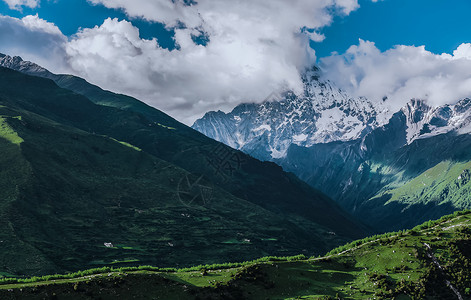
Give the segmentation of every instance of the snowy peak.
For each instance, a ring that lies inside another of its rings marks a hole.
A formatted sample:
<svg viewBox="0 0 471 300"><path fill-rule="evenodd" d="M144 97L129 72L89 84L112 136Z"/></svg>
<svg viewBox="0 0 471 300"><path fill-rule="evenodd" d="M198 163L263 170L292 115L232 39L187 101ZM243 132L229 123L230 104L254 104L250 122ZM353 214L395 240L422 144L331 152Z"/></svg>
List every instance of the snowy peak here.
<svg viewBox="0 0 471 300"><path fill-rule="evenodd" d="M419 100L412 100L404 107L401 110L406 117L407 127L407 143L409 144L416 139L421 138L425 138L454 131L460 134L469 133L471 132L471 100L466 98L453 105L445 105L437 107L430 107L425 101Z"/></svg>
<svg viewBox="0 0 471 300"><path fill-rule="evenodd" d="M50 73L46 69L38 65L28 61L24 61L21 57L17 56L12 57L7 55L3 54L0 53L0 66L26 73Z"/></svg>
<svg viewBox="0 0 471 300"><path fill-rule="evenodd" d="M363 136L373 129L386 123L390 116L390 112L384 105L371 102L364 98L354 98L334 86L331 82L321 79L321 71L317 68L313 68L302 75L304 86L304 92L298 95L289 90L277 95L272 94L261 104L241 104L228 114L221 112L209 112L201 119L194 123L193 128L208 136L235 148L240 149L258 158L267 160L284 157L288 148L292 144L308 147L317 143L352 140Z"/></svg>
<svg viewBox="0 0 471 300"><path fill-rule="evenodd" d="M234 108L230 113L219 112L210 112L194 123L193 128L210 137L262 160L270 160L284 158L289 148L293 144L304 147L310 147L316 144L340 141L350 141L363 138L375 129L388 124L395 111L390 109L388 101L372 101L363 97L353 97L336 87L332 82L323 79L321 70L314 68L302 74L304 89L302 93L296 94L291 91L270 95L267 100L259 104L250 103L242 104ZM471 133L471 99L464 99L455 104L433 107L424 101L413 99L398 112L406 117L401 119L401 126L397 128L401 137L400 143L409 144L416 140L454 131L459 134Z"/></svg>

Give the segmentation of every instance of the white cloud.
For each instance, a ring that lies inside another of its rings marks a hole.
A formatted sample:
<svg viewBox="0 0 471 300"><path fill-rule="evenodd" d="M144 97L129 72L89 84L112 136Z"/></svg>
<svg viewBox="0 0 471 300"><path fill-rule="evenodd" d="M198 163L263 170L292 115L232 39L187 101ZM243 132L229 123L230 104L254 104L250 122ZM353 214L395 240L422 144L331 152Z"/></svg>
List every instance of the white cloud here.
<svg viewBox="0 0 471 300"><path fill-rule="evenodd" d="M102 26L81 31L68 44L66 49L71 67L82 76L106 88L133 95L180 118L194 118L196 114L201 114L209 109L230 108L243 99L250 100L263 99L272 91L281 87L300 88L298 67L302 66L309 53L305 40L291 37L289 45L274 45L274 41L269 40L245 42L229 37L212 40L206 47L194 44L191 39L192 29L176 30L175 39L182 49L170 51L159 47L155 40L140 40L138 30L128 22L108 19Z"/></svg>
<svg viewBox="0 0 471 300"><path fill-rule="evenodd" d="M0 51L6 54L22 56L25 59L30 60L58 72L65 71L70 71L66 62L65 44L67 43L67 39L55 25L39 18L37 15L33 16L27 16L21 19L14 18L0 15Z"/></svg>
<svg viewBox="0 0 471 300"><path fill-rule="evenodd" d="M464 58L471 60L471 44L469 43L463 43L453 52L453 56L455 59Z"/></svg>
<svg viewBox="0 0 471 300"><path fill-rule="evenodd" d="M465 97L471 97L471 44L462 44L451 54L435 54L425 50L424 46L417 47L411 46L397 46L382 53L372 42L360 40L358 45L351 46L344 54L337 54L321 59L321 65L327 77L335 82L342 88L358 96L363 96L380 101L385 95L393 108L398 108L413 98L428 100L432 105L441 105L447 103L453 103Z"/></svg>
<svg viewBox="0 0 471 300"><path fill-rule="evenodd" d="M279 0L266 1L262 0L220 1L206 0L191 1L177 0L135 0L131 1L123 0L87 0L93 4L101 4L109 8L122 9L130 16L163 23L173 28L180 21L190 28L195 28L199 26L210 27L222 21L228 26L234 26L225 20L226 16L232 17L236 16L238 19L250 21L258 24L267 21L280 27L285 27L289 24L294 25L296 30L304 26L312 28L323 26L330 21L331 17L328 8L335 8L347 14L359 7L357 0L295 0L291 1ZM185 3L192 2L191 6Z"/></svg>
<svg viewBox="0 0 471 300"><path fill-rule="evenodd" d="M34 15L30 15L26 16L20 20L22 21L24 26L32 31L44 32L49 34L58 36L62 36L62 32L60 30L55 24L45 21L45 20L38 17L38 14Z"/></svg>
<svg viewBox="0 0 471 300"><path fill-rule="evenodd" d="M28 6L26 7L34 8L38 6L40 1L41 0L4 0L4 2L6 2L10 9L21 10L22 6Z"/></svg>
<svg viewBox="0 0 471 300"><path fill-rule="evenodd" d="M307 31L306 33L310 40L317 42L321 42L325 40L325 35L314 31L315 32L311 32Z"/></svg>
<svg viewBox="0 0 471 300"><path fill-rule="evenodd" d="M357 0L298 0L294 1L276 0L267 1L257 0L227 1L199 0L197 4L187 5L183 1L153 0L88 0L95 4L102 4L110 8L122 8L129 16L163 23L170 27L180 24L175 31L175 41L181 48L170 52L162 48L154 41L142 40L131 24L124 21L106 20L102 26L80 31L67 47L73 68L85 77L107 88L132 94L188 123L208 110L231 108L242 101L260 101L275 90L282 88L301 89L299 71L315 61L315 53L309 46L309 38L320 42L324 37L315 31L332 21L332 8L346 15L358 7ZM206 47L194 44L191 35L197 35L202 30L210 39Z"/></svg>

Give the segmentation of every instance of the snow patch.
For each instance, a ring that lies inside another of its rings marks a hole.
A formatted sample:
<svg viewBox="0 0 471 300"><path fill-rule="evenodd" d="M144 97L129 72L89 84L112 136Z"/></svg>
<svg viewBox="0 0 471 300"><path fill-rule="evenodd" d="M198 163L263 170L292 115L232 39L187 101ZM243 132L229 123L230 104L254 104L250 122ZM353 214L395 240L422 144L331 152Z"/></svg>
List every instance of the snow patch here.
<svg viewBox="0 0 471 300"><path fill-rule="evenodd" d="M246 142L243 137L241 133L240 132L236 132L237 144L239 149L244 147L246 143Z"/></svg>
<svg viewBox="0 0 471 300"><path fill-rule="evenodd" d="M293 142L297 143L304 142L307 140L308 136L307 134L301 134L293 136Z"/></svg>
<svg viewBox="0 0 471 300"><path fill-rule="evenodd" d="M262 125L252 130L255 132L264 130L269 131L271 131L271 127L269 125L265 124L263 125Z"/></svg>

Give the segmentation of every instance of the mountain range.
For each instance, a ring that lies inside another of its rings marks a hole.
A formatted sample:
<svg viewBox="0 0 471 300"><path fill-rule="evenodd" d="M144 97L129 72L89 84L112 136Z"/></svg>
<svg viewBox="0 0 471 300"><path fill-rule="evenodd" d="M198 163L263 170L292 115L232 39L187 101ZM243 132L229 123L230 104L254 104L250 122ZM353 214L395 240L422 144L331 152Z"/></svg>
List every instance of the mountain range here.
<svg viewBox="0 0 471 300"><path fill-rule="evenodd" d="M273 93L262 103L258 104L248 103L239 105L227 114L221 111L206 113L204 117L196 121L192 127L208 136L260 159L271 160L285 157L290 146L294 145L309 147L315 144L337 141L347 141L362 137L373 129L387 122L390 112L387 106L380 103L372 102L363 97L354 98L336 87L332 82L321 79L321 69L315 67L303 73L304 91L300 96L289 90L279 94Z"/></svg>
<svg viewBox="0 0 471 300"><path fill-rule="evenodd" d="M197 264L249 260L266 255L321 254L347 241L367 235L373 231L353 218L325 194L311 187L272 162L263 162L209 138L175 120L164 113L133 98L103 90L76 76L53 74L41 67L18 57L0 55L0 223L0 275L32 275L74 271L88 267L108 265L115 266L150 264L160 266L185 266Z"/></svg>
<svg viewBox="0 0 471 300"><path fill-rule="evenodd" d="M290 91L272 95L260 104L240 104L231 113L209 112L189 128L162 112L134 98L104 90L76 76L54 74L36 64L15 57L0 54L0 126L2 152L0 178L2 227L0 264L3 274L27 275L78 270L87 266L152 264L162 266L178 266L252 259L265 255L319 254L345 242L374 232L405 229L458 210L471 208L469 196L471 173L471 99L463 99L454 104L433 106L422 100L412 99L398 111L393 111L388 99L376 102L360 97L352 97L322 77L322 70L314 68L303 73L304 93L298 95Z"/></svg>
<svg viewBox="0 0 471 300"><path fill-rule="evenodd" d="M208 136L245 152L258 159L273 161L314 187L329 195L345 209L377 230L386 231L410 227L451 212L471 207L469 190L471 125L471 99L463 99L457 103L434 107L423 100L413 99L398 111L394 111L387 98L375 102L364 98L355 98L335 87L333 83L323 79L321 70L315 68L304 73L304 92L300 95L287 91L276 99L270 99L259 104L241 104L228 113L218 112L209 112L202 118L194 123L193 127Z"/></svg>

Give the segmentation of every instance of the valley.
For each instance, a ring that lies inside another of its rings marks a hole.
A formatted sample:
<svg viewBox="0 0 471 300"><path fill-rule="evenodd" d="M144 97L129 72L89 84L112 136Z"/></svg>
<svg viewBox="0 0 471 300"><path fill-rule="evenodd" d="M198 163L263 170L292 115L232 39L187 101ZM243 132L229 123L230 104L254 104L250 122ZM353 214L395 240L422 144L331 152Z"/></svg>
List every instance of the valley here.
<svg viewBox="0 0 471 300"><path fill-rule="evenodd" d="M163 269L147 266L136 268L104 268L85 271L63 276L59 275L24 279L4 279L0 281L0 295L5 299L14 299L18 297L25 299L35 299L56 294L57 299L93 299L97 297L108 299L136 297L140 299L360 299L468 299L471 295L471 291L469 287L471 283L469 241L471 237L471 213L467 211L443 217L439 220L425 223L411 230L388 233L356 241L333 250L323 256L309 258L303 255L290 257L267 257L254 261L236 264L207 265L184 269Z"/></svg>
<svg viewBox="0 0 471 300"><path fill-rule="evenodd" d="M429 221L468 207L469 161L470 135L452 130L410 139L411 117L403 111L396 113L383 125L369 122L358 137L343 140L341 133L335 140L310 145L287 144L285 156L271 159L283 167L257 159L208 138L133 98L104 91L77 77L53 74L31 63L16 59L19 72L7 68L0 69L1 88L0 97L2 168L0 180L2 197L1 210L3 225L0 261L3 265L0 293L5 299L35 299L51 296L67 299L134 297L150 299L332 299L398 298L407 299L469 297L469 253L465 250L469 237L469 212L456 213L434 222ZM53 80L27 75L32 69ZM468 106L465 99L453 109ZM55 82L75 90L60 88ZM417 120L423 128L427 121ZM378 232L391 232L381 235L371 235Z"/></svg>

